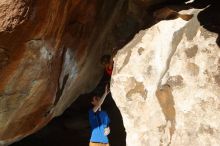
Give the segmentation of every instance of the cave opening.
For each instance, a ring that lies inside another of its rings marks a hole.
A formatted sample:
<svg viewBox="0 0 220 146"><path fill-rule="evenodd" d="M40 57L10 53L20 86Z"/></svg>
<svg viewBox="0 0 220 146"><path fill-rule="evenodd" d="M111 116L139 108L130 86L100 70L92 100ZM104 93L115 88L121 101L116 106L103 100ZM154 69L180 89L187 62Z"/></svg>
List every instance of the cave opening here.
<svg viewBox="0 0 220 146"><path fill-rule="evenodd" d="M90 134L91 133L90 128L88 116L88 109L92 108L91 101L91 96L95 94L100 96L104 91L105 85L109 80L105 74L103 76L99 83L93 91L87 94L82 95L59 117L55 118L45 127L36 133L31 135L24 139L11 145L12 146L37 146L41 145L62 146L74 145L79 146L85 146L89 144ZM110 125L111 131L109 135L109 141L110 145L115 146L126 146L126 134L121 114L112 97L111 94L108 94L102 106L102 110L103 108L108 113L110 120Z"/></svg>

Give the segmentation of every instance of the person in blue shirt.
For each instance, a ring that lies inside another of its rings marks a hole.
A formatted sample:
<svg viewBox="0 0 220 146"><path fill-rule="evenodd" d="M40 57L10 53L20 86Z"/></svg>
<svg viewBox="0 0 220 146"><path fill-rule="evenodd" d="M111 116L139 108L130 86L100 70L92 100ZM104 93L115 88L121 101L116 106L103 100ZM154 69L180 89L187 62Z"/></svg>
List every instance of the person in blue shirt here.
<svg viewBox="0 0 220 146"><path fill-rule="evenodd" d="M101 98L98 96L93 96L91 102L93 106L93 108L89 110L89 119L91 130L91 136L89 146L109 146L109 141L107 136L109 135L110 131L109 125L110 121L107 112L101 110L101 106L104 101L106 97L110 91L107 85L105 88L105 91Z"/></svg>

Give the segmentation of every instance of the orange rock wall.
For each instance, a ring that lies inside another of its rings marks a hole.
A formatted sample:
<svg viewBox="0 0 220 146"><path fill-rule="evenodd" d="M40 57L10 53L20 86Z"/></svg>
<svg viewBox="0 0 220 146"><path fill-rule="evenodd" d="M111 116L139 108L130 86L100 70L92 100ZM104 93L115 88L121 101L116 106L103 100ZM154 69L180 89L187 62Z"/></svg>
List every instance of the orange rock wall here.
<svg viewBox="0 0 220 146"><path fill-rule="evenodd" d="M91 1L69 0L70 1L52 0L40 0L36 1L26 0L9 0L0 2L0 140L3 141L9 142L34 132L46 124L52 117L51 107L53 109L57 89L61 72L64 54L63 34L70 19L85 24L89 23L94 20L96 8L95 0ZM74 41L82 41L79 37ZM86 46L81 43L82 48ZM72 18L70 17L73 12Z"/></svg>

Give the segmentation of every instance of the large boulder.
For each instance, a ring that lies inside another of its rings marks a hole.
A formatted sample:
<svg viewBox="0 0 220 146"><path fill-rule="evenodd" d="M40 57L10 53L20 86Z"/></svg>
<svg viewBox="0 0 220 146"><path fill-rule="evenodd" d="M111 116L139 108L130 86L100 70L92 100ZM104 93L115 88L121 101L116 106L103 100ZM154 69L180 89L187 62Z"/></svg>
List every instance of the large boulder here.
<svg viewBox="0 0 220 146"><path fill-rule="evenodd" d="M183 146L206 146L210 145L215 146L219 145L220 141L220 83L220 49L216 42L218 38L218 34L209 31L202 26L198 16L202 10L194 9L190 9L179 12L186 14L194 14L193 18L188 21L179 18L171 20L164 20L157 23L148 29L140 31L133 39L133 40L118 52L114 59L114 69L111 84L111 89L113 97L122 114L125 128L126 128L127 136L126 142L128 146Z"/></svg>

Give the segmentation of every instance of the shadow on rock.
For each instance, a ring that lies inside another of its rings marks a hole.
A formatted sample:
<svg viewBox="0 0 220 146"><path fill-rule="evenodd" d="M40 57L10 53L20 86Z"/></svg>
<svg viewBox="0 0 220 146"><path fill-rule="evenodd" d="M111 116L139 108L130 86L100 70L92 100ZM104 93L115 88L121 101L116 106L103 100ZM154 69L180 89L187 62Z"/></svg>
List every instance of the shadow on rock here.
<svg viewBox="0 0 220 146"><path fill-rule="evenodd" d="M220 1L216 0L195 0L191 3L185 3L188 1L184 0L181 0L174 2L171 0L170 1L159 4L154 6L147 10L152 17L154 17L156 11L157 12L161 12L156 16L160 15L159 16L163 18L159 20L170 20L169 18L177 19L175 18L178 18L172 15L178 13L173 13L183 10L187 10L192 8L199 9L203 9L199 13L197 17L199 22L202 27L211 32L219 34L216 40L217 45L220 46ZM151 18L154 19L153 24L151 22L150 26L154 25L154 24L159 22L160 21L156 21L157 18ZM169 13L168 11L169 9Z"/></svg>
<svg viewBox="0 0 220 146"><path fill-rule="evenodd" d="M202 26L206 29L210 31L218 34L218 38L217 38L216 42L220 47L220 1L216 0L195 0L193 3L189 4L189 6L195 8L204 9L198 15L198 19L201 25Z"/></svg>

